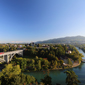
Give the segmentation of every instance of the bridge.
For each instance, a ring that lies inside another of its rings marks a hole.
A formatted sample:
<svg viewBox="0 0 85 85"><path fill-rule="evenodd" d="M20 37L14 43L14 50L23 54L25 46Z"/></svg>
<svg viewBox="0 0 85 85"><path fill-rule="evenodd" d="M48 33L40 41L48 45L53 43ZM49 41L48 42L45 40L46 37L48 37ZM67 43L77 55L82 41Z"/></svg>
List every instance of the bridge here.
<svg viewBox="0 0 85 85"><path fill-rule="evenodd" d="M1 54L0 55L1 56L3 57L1 59L0 57L0 62L6 62L7 63L12 60L13 56L16 54L21 55L19 56L23 56L23 50L19 50L15 51L5 52Z"/></svg>

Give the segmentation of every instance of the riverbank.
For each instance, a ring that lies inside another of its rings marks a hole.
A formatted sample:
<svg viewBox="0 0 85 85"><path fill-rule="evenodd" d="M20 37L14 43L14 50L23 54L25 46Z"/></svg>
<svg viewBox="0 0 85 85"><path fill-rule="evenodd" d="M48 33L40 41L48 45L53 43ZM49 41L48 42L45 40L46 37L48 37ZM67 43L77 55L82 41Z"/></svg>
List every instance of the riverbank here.
<svg viewBox="0 0 85 85"><path fill-rule="evenodd" d="M73 68L78 66L82 63L74 63L73 65L68 67L62 68L49 69L45 70L35 71L27 71L29 70L25 71L23 72L36 72L45 71L50 70L48 71L55 70L61 70Z"/></svg>
<svg viewBox="0 0 85 85"><path fill-rule="evenodd" d="M50 70L49 76L52 78L52 85L56 85L56 82L62 85L66 85L65 78L66 80L66 74L63 72L66 70L59 68L61 69L54 70ZM85 63L82 63L82 61L79 65L78 63L72 64L74 65L70 68L67 68L67 70L73 70L76 74L77 76L78 74L78 77L81 82L81 84L79 85L84 85L85 83L85 79L84 81L85 77L85 72L84 74L85 70ZM27 76L27 74L35 77L38 81L39 82L41 82L40 78L41 79L43 79L46 74L43 74L43 71L38 71L34 72L27 72L23 73L26 74ZM85 59L85 55L85 54L82 50L78 49L79 53L82 53L84 56L82 59ZM48 72L46 71L45 71L46 73Z"/></svg>
<svg viewBox="0 0 85 85"><path fill-rule="evenodd" d="M71 67L63 68L62 68L50 69L48 70L60 70L72 68L79 66L81 63L74 63Z"/></svg>
<svg viewBox="0 0 85 85"><path fill-rule="evenodd" d="M72 67L72 68L75 67L79 66L81 63L74 63Z"/></svg>

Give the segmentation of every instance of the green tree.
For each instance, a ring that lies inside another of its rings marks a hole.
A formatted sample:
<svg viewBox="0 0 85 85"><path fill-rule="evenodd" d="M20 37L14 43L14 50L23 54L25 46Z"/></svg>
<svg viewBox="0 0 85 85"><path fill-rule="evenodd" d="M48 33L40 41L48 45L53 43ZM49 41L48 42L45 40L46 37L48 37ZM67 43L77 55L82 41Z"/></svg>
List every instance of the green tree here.
<svg viewBox="0 0 85 85"><path fill-rule="evenodd" d="M68 64L72 66L73 64L71 60L70 59L69 57L68 60Z"/></svg>
<svg viewBox="0 0 85 85"><path fill-rule="evenodd" d="M56 69L56 68L58 64L56 60L54 61L52 61L52 68L55 69Z"/></svg>
<svg viewBox="0 0 85 85"><path fill-rule="evenodd" d="M76 78L78 77L75 73L74 71L65 71L64 74L65 72L67 76L66 81L67 85L79 85L77 84L81 82Z"/></svg>
<svg viewBox="0 0 85 85"><path fill-rule="evenodd" d="M6 75L1 77L1 85L26 85L32 83L33 85L36 81L36 80L33 76L21 74L17 75L13 75L10 79L9 76L11 75Z"/></svg>
<svg viewBox="0 0 85 85"><path fill-rule="evenodd" d="M36 80L33 76L27 75L26 74L26 78L27 84L34 83L36 82Z"/></svg>
<svg viewBox="0 0 85 85"><path fill-rule="evenodd" d="M36 56L36 59L38 59L38 56Z"/></svg>
<svg viewBox="0 0 85 85"><path fill-rule="evenodd" d="M20 66L23 72L24 70L25 72L27 64L27 60L25 58L23 59L22 57L21 61Z"/></svg>
<svg viewBox="0 0 85 85"><path fill-rule="evenodd" d="M14 66L11 64L10 64L6 65L6 66L2 71L2 73L0 77L1 83L1 85L12 85L11 82L13 82L13 78L21 73L21 69L20 69L19 65Z"/></svg>
<svg viewBox="0 0 85 85"><path fill-rule="evenodd" d="M66 45L63 46L63 47L65 51L65 53L68 49Z"/></svg>
<svg viewBox="0 0 85 85"><path fill-rule="evenodd" d="M20 66L18 65L14 66L11 64L7 64L9 65L5 65L7 66L3 69L2 70L3 75L10 75L11 76L15 74L16 75L20 74L21 72Z"/></svg>
<svg viewBox="0 0 85 85"><path fill-rule="evenodd" d="M33 70L35 66L35 61L36 60L32 59L32 66Z"/></svg>
<svg viewBox="0 0 85 85"><path fill-rule="evenodd" d="M41 67L41 60L38 60L38 68L40 71Z"/></svg>
<svg viewBox="0 0 85 85"><path fill-rule="evenodd" d="M48 68L50 64L48 60L43 59L42 64L43 62L44 68L44 69L48 69Z"/></svg>
<svg viewBox="0 0 85 85"><path fill-rule="evenodd" d="M47 75L43 78L45 79L41 79L41 82L45 83L45 85L52 85L51 82L52 84L51 77L48 75Z"/></svg>
<svg viewBox="0 0 85 85"><path fill-rule="evenodd" d="M6 66L2 71L1 73L0 71L0 80L1 84L0 85L23 85L32 83L32 84L36 82L36 79L34 77L29 75L25 75L21 73L21 70L19 66L20 65L12 66L12 64L8 64L10 65L6 65Z"/></svg>
<svg viewBox="0 0 85 85"><path fill-rule="evenodd" d="M61 55L65 55L65 51L63 47L61 46L59 47L58 47L56 51L56 55L60 57Z"/></svg>
<svg viewBox="0 0 85 85"><path fill-rule="evenodd" d="M61 67L63 65L64 61L62 60L60 60Z"/></svg>

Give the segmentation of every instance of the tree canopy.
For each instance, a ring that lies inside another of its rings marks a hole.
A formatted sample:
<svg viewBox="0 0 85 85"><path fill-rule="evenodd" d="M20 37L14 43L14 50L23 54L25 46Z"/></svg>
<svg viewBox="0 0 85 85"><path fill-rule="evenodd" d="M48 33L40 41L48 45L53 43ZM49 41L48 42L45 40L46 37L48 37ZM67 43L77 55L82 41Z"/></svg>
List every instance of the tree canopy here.
<svg viewBox="0 0 85 85"><path fill-rule="evenodd" d="M81 82L78 80L78 76L76 75L74 71L65 71L64 74L65 72L67 76L66 81L67 85L77 85Z"/></svg>

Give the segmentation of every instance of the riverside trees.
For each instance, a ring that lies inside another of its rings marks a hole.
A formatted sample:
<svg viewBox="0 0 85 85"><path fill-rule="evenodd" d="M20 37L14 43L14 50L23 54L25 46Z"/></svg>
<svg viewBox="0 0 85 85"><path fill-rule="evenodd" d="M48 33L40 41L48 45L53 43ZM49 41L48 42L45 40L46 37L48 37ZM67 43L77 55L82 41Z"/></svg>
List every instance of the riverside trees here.
<svg viewBox="0 0 85 85"><path fill-rule="evenodd" d="M16 65L20 65L20 67L22 70L23 71L34 71L43 70L50 69L63 68L63 65L64 61L62 61L66 58L64 57L67 57L67 61L69 61L68 64L72 65L72 61L70 60L74 60L74 61L78 60L80 62L82 58L82 54L79 53L77 49L73 46L71 45L66 45L68 46L64 45L49 45L50 49L49 49L45 47L46 48L41 48L41 47L37 49L37 47L32 47L30 46L26 48L28 49L24 50L24 55L23 57L23 58L15 58L15 60L13 60ZM71 53L66 54L66 50L67 51L70 50L73 52ZM25 56L26 56L28 57L24 58ZM63 60L61 58L62 56Z"/></svg>
<svg viewBox="0 0 85 85"><path fill-rule="evenodd" d="M52 85L51 77L48 75L46 75L43 80L42 78L41 81L42 83L43 81L44 85Z"/></svg>
<svg viewBox="0 0 85 85"><path fill-rule="evenodd" d="M47 75L43 78L45 79L41 79L41 82L43 83L39 84L38 84L36 80L33 76L27 75L25 75L21 73L21 69L20 69L19 65L14 66L11 64L10 64L6 65L6 66L2 71L1 73L0 71L0 85L25 85L29 84L33 85L32 84L39 85L43 84L41 85L48 85L46 84L52 85L52 83L51 79L52 79L49 75L49 70L47 70ZM67 75L66 81L67 85L79 85L77 84L81 82L76 78L78 77L75 73L74 71L65 71L65 72ZM56 84L59 85L61 84Z"/></svg>
<svg viewBox="0 0 85 85"><path fill-rule="evenodd" d="M64 61L63 61L65 57L69 58L75 61L78 60L80 63L82 59L82 54L79 53L76 48L76 50L74 46L71 45L60 45L60 44L55 44L54 46L53 44L45 45L44 47L40 44L40 46L38 46L37 45L33 47L32 46L26 46L26 50L24 50L24 55L23 58L20 59L20 58L16 58L13 61L14 62L14 65L20 65L20 67L22 69L22 71L26 71L27 70L33 71L34 70L34 71L37 71L38 70L50 69L53 68L54 69L55 68L56 69L56 68L62 68ZM3 45L0 45L0 51L11 51L11 50L16 50L16 47L14 47L14 45L11 44L5 45L4 44ZM66 51L71 50L72 51L72 53L66 54ZM38 59L36 59L36 56L38 57ZM28 56L25 58L25 56ZM31 59L28 59L28 58L31 58ZM62 57L63 59L60 58ZM64 56L64 58L62 56ZM34 59L32 60L32 58ZM18 45L17 45L18 46ZM9 47L10 47L10 48ZM34 61L34 62L33 62ZM46 64L45 64L46 63Z"/></svg>
<svg viewBox="0 0 85 85"><path fill-rule="evenodd" d="M0 77L1 85L23 85L33 83L37 82L36 81L36 80L33 76L27 75L25 75L21 73L21 69L20 69L19 65L14 66L11 64L10 64L6 65L6 66L2 71L0 74L1 74Z"/></svg>
<svg viewBox="0 0 85 85"><path fill-rule="evenodd" d="M80 84L77 84L81 82L76 78L78 77L75 73L74 71L65 71L64 74L65 72L67 76L66 81L67 85L78 85Z"/></svg>

